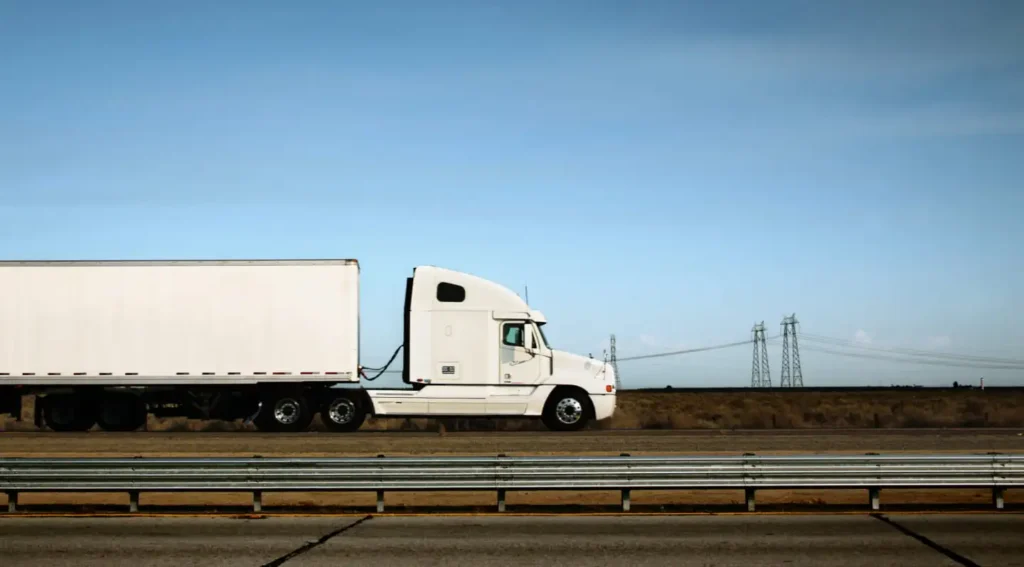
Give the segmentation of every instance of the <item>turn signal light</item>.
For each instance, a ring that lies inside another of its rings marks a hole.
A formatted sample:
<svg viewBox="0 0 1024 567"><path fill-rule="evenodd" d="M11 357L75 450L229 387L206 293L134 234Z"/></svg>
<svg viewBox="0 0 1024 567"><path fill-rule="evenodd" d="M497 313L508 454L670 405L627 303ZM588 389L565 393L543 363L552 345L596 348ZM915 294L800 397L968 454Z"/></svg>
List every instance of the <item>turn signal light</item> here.
<svg viewBox="0 0 1024 567"><path fill-rule="evenodd" d="M613 386L609 384L610 385L606 385L606 392L610 393L612 392L614 388Z"/></svg>

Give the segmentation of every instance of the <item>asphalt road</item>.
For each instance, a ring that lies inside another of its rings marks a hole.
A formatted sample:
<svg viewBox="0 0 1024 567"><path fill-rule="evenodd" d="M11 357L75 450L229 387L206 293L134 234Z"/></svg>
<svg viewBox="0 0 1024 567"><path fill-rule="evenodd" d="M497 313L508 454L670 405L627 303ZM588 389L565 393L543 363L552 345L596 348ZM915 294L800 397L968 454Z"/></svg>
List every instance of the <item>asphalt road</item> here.
<svg viewBox="0 0 1024 567"><path fill-rule="evenodd" d="M513 565L762 565L899 566L1024 565L1024 516L1011 514L983 515L897 515L878 518L869 515L595 516L270 517L258 519L202 518L32 518L0 517L0 564L7 566L109 566L122 565L179 566L183 565L301 567L349 565L397 566L422 565L471 565L478 567Z"/></svg>

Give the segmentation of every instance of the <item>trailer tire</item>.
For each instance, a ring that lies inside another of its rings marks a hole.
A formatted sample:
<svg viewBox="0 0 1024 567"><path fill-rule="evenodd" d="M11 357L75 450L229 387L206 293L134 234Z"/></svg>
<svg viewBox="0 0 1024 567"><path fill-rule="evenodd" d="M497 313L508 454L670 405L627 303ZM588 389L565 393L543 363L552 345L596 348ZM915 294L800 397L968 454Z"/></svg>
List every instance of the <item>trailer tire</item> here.
<svg viewBox="0 0 1024 567"><path fill-rule="evenodd" d="M298 432L306 430L314 418L314 413L305 395L301 392L287 391L268 391L261 396L262 405L255 420L256 427L262 431L279 432Z"/></svg>
<svg viewBox="0 0 1024 567"><path fill-rule="evenodd" d="M326 397L320 413L321 419L327 429L338 432L351 432L359 429L367 417L366 409L359 396L351 393L344 392L330 395Z"/></svg>
<svg viewBox="0 0 1024 567"><path fill-rule="evenodd" d="M90 430L96 422L96 414L92 405L81 397L73 394L56 394L41 398L37 403L42 403L43 418L47 426L52 430L58 432L80 432Z"/></svg>
<svg viewBox="0 0 1024 567"><path fill-rule="evenodd" d="M561 388L555 390L548 398L542 413L542 421L548 429L555 431L575 431L583 429L587 424L594 414L593 407L589 395L581 389L573 388Z"/></svg>
<svg viewBox="0 0 1024 567"><path fill-rule="evenodd" d="M111 394L103 397L97 417L97 423L101 429L106 431L127 432L135 431L145 424L147 416L146 406L139 397L132 394Z"/></svg>

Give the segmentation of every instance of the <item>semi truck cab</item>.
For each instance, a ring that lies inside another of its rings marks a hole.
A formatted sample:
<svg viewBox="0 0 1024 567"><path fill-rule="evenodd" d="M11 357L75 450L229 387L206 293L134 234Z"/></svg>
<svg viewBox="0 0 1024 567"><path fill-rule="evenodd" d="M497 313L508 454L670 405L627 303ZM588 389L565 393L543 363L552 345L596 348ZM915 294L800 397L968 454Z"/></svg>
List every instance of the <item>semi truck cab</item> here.
<svg viewBox="0 0 1024 567"><path fill-rule="evenodd" d="M549 428L562 430L581 429L589 420L610 418L615 408L615 377L613 367L607 363L552 348L543 330L547 322L545 317L508 288L477 276L432 266L419 266L407 281L405 308L405 339L403 380L414 388L399 390L368 390L369 410L375 415L471 416L495 415L541 417Z"/></svg>

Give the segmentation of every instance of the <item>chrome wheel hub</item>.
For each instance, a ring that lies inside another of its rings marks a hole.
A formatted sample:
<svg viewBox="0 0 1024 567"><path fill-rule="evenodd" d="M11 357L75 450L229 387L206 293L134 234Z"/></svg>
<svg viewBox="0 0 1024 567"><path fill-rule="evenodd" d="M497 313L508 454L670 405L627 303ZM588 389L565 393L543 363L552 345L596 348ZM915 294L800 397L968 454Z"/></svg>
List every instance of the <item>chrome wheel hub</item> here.
<svg viewBox="0 0 1024 567"><path fill-rule="evenodd" d="M571 398L566 398L559 401L556 407L556 416L559 421L564 424L569 425L576 423L581 419L583 412L582 404L578 400Z"/></svg>
<svg viewBox="0 0 1024 567"><path fill-rule="evenodd" d="M328 408L328 416L331 421L338 424L345 424L350 422L353 418L355 414L355 408L353 402L346 398L339 398L331 402Z"/></svg>
<svg viewBox="0 0 1024 567"><path fill-rule="evenodd" d="M274 417L277 422L288 425L295 423L298 419L301 411L299 403L293 399L283 399L278 401L274 409Z"/></svg>

